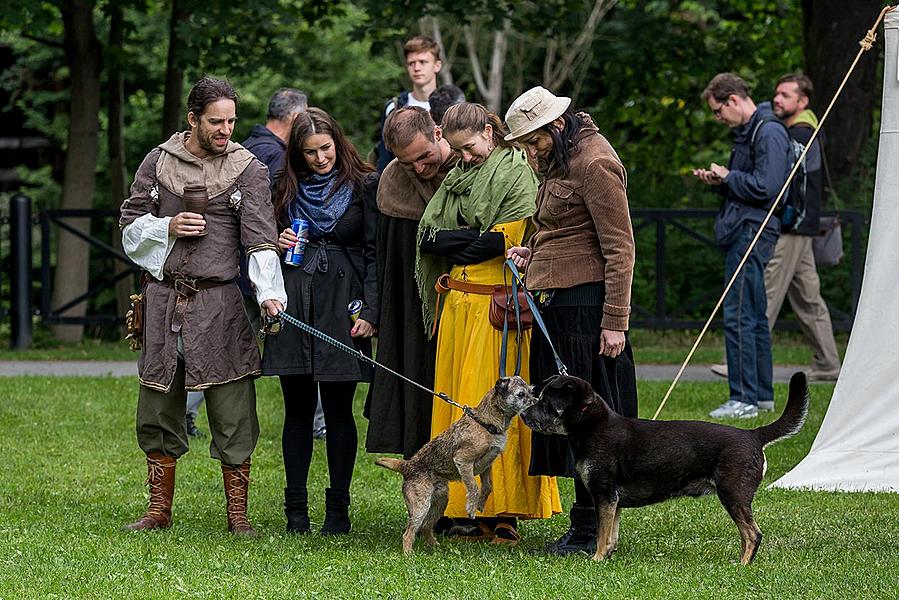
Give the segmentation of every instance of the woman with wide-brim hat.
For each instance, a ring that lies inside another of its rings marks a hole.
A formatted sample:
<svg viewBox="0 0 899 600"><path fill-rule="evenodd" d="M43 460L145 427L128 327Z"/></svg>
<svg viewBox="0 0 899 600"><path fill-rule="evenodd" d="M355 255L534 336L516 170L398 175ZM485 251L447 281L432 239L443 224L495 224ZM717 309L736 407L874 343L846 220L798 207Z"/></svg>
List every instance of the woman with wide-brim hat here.
<svg viewBox="0 0 899 600"><path fill-rule="evenodd" d="M570 374L587 379L613 410L625 416L637 417L637 393L633 355L627 336L635 255L633 231L626 192L627 173L618 155L587 114L573 111L570 98L556 96L539 85L518 96L504 117L510 133L505 139L517 141L526 149L542 177L533 221L536 229L525 246L511 248L506 254L520 267L528 267L526 283L535 294L551 338ZM570 511L571 529L547 548L551 553L595 552L596 519L591 496L576 474L566 438L533 433L531 474L575 477L575 501ZM533 335L531 350L531 376L538 385L557 373L553 355L543 335Z"/></svg>

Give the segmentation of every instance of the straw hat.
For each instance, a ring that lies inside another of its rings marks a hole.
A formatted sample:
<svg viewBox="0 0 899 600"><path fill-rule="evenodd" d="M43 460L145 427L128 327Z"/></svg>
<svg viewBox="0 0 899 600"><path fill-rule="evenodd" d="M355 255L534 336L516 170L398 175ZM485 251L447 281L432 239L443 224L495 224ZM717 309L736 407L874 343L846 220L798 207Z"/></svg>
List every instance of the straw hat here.
<svg viewBox="0 0 899 600"><path fill-rule="evenodd" d="M571 103L571 99L567 97L558 97L543 87L536 86L522 94L512 103L505 115L505 120L510 132L504 139L508 142L528 134L553 121L564 113Z"/></svg>

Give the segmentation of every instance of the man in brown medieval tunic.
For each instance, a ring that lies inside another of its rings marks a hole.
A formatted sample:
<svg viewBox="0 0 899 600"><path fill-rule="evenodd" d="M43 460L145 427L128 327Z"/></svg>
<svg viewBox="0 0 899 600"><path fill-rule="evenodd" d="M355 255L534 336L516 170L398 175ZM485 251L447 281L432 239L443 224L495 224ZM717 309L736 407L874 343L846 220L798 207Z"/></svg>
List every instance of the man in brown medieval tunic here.
<svg viewBox="0 0 899 600"><path fill-rule="evenodd" d="M171 525L176 460L189 449L185 425L185 390L204 390L212 436L210 455L220 461L224 479L229 532L255 537L256 533L246 516L250 461L259 434L253 378L260 374L259 352L244 309L242 296L237 284L241 243L249 256L249 275L262 309L273 316L287 304L276 248L277 235L266 167L241 145L229 141L236 121L237 94L227 82L204 77L188 94L188 131L177 134L149 153L137 171L129 198L124 201L120 223L126 254L151 275L144 289L145 315L142 351L138 361L140 384L137 413L137 439L148 460L149 509L139 520L124 527L129 530L165 528ZM186 187L204 186L210 201L204 214L186 211L181 200Z"/></svg>

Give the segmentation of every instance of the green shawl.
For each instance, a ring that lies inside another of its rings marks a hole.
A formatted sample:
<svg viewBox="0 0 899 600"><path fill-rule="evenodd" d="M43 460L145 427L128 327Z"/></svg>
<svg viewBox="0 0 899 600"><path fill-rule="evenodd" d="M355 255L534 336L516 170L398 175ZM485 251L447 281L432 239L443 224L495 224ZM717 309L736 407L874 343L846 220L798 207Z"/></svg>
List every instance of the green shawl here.
<svg viewBox="0 0 899 600"><path fill-rule="evenodd" d="M492 152L486 162L469 167L460 161L450 172L427 205L419 224L417 240L415 276L422 302L423 317L426 333L430 337L434 322L438 316L434 314L437 295L434 286L440 274L449 272L452 265L447 257L421 253L419 246L427 235L429 240L434 240L438 231L459 230L466 226L459 224L460 217L470 228L476 228L483 234L498 224L516 221L533 215L536 209L537 179L523 152L512 148L501 148Z"/></svg>

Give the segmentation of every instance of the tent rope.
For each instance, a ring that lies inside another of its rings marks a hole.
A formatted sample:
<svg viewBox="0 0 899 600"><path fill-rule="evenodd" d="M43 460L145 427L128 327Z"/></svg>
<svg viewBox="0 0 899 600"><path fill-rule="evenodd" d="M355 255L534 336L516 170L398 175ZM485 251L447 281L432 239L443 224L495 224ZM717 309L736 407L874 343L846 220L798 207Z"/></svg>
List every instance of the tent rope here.
<svg viewBox="0 0 899 600"><path fill-rule="evenodd" d="M797 171L831 111L863 53L871 49L876 40L876 30L885 15L898 7L898 5L884 7L873 25L859 43L861 47L819 122L803 151L790 172L785 182L762 223L708 318L684 361L681 365L654 415L651 420L656 420L666 404L670 396L723 303L724 299L736 280L763 231L790 185Z"/></svg>

